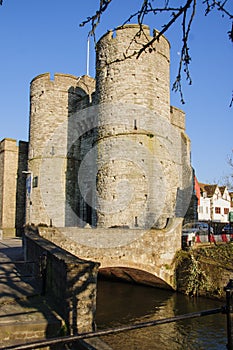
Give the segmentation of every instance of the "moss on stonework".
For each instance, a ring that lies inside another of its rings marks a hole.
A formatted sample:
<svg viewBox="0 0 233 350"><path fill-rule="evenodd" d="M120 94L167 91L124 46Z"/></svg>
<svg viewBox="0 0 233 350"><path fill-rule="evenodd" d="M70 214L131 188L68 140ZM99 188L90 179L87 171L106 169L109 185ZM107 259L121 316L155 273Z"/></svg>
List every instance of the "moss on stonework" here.
<svg viewBox="0 0 233 350"><path fill-rule="evenodd" d="M224 288L227 284L230 278L233 278L233 243L228 244L214 245L193 249L189 251L179 251L176 256L175 262L176 266L175 274L177 290L191 296L204 296L212 298L223 299L225 298Z"/></svg>

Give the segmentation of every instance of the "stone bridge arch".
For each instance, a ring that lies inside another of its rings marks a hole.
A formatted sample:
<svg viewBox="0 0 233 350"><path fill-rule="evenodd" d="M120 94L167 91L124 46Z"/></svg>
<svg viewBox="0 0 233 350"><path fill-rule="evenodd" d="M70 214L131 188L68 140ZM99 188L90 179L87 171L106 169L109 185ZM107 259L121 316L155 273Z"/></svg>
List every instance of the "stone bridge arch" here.
<svg viewBox="0 0 233 350"><path fill-rule="evenodd" d="M58 245L64 249L82 259L89 260L100 263L100 273L111 271L118 274L122 273L136 282L162 287L176 289L174 259L177 251L181 249L181 238L182 218L175 218L170 220L166 228L161 230L153 229L144 230L138 229L114 228L110 229L96 228L79 228L75 227L55 228L48 228L40 227L39 230L40 235Z"/></svg>

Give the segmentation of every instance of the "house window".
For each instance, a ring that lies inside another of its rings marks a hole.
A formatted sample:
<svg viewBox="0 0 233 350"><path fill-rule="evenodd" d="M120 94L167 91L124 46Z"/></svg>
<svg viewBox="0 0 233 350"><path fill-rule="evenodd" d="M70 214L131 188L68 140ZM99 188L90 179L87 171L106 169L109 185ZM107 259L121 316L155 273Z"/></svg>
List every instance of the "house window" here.
<svg viewBox="0 0 233 350"><path fill-rule="evenodd" d="M203 213L203 207L201 205L199 208L199 213Z"/></svg>
<svg viewBox="0 0 233 350"><path fill-rule="evenodd" d="M209 212L208 208L209 209L210 208L206 207L206 214L210 213Z"/></svg>
<svg viewBox="0 0 233 350"><path fill-rule="evenodd" d="M229 212L229 208L224 208L224 214L228 214Z"/></svg>
<svg viewBox="0 0 233 350"><path fill-rule="evenodd" d="M216 214L220 214L221 212L221 208L219 207L215 207L215 212Z"/></svg>

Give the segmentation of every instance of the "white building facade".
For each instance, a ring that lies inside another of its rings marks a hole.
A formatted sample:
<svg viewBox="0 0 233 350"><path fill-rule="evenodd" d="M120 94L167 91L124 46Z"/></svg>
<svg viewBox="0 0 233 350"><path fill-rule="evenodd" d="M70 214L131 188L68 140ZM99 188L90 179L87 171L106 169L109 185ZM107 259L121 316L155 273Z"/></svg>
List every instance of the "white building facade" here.
<svg viewBox="0 0 233 350"><path fill-rule="evenodd" d="M229 213L233 208L231 208L231 197L229 192L226 186L222 186L199 183L200 191L200 195L198 209L198 221L208 221L210 220L216 222L225 223L229 222Z"/></svg>

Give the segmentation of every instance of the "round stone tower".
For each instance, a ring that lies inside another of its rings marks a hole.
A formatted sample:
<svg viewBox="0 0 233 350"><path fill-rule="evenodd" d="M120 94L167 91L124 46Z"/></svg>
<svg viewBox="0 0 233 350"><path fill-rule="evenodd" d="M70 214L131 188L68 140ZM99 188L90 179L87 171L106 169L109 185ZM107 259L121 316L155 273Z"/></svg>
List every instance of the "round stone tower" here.
<svg viewBox="0 0 233 350"><path fill-rule="evenodd" d="M95 144L97 157L96 192L97 223L99 227L164 228L169 218L175 216L177 193L178 188L182 187L182 150L181 129L175 128L171 125L170 108L170 46L166 38L162 37L138 57L134 53L142 48L151 38L149 26L126 25L117 29L115 33L109 32L100 39L97 45L96 72L96 97L98 105L98 135Z"/></svg>
<svg viewBox="0 0 233 350"><path fill-rule="evenodd" d="M141 27L133 24L129 24L117 29L115 33L110 31L101 38L97 45L96 70L96 88L98 92L98 102L103 103L116 102L127 103L143 106L154 111L159 115L170 118L170 44L164 36L160 37L159 41L149 48L138 57L136 53L151 39L149 27L144 25Z"/></svg>
<svg viewBox="0 0 233 350"><path fill-rule="evenodd" d="M30 119L29 142L29 159L28 166L32 181L28 197L30 197L28 201L28 213L27 222L35 223L52 224L58 226L74 226L78 224L78 203L76 197L76 188L78 165L78 141L80 130L77 119L73 117L77 109L79 100L83 100L86 96L88 100L95 87L95 80L87 76L77 77L66 74L55 74L53 81L50 77L49 73L45 73L34 78L31 83L30 94Z"/></svg>

